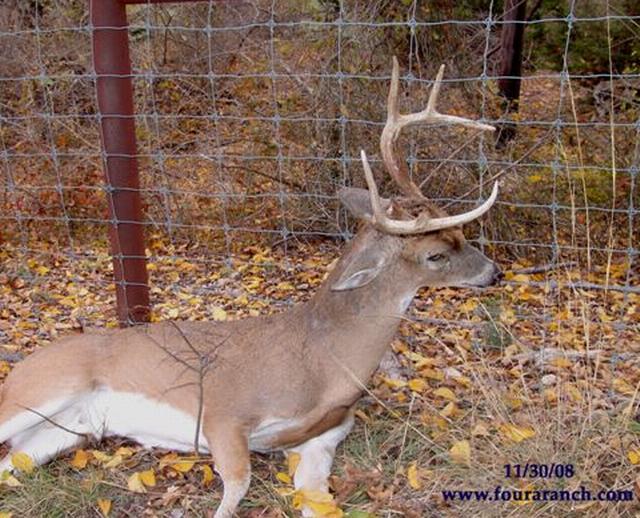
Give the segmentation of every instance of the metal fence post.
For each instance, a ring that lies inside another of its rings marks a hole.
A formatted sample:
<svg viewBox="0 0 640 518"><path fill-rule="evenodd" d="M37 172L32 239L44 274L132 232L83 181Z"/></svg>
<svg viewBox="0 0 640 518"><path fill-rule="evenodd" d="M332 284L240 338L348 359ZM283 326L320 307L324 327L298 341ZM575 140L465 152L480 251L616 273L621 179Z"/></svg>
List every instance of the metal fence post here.
<svg viewBox="0 0 640 518"><path fill-rule="evenodd" d="M96 89L102 137L105 176L111 221L110 238L117 295L117 312L120 325L124 326L148 321L150 312L148 277L145 251L141 196L136 154L135 123L133 109L133 90L128 41L128 27L125 2L118 0L90 0L92 30L93 60L96 76Z"/></svg>

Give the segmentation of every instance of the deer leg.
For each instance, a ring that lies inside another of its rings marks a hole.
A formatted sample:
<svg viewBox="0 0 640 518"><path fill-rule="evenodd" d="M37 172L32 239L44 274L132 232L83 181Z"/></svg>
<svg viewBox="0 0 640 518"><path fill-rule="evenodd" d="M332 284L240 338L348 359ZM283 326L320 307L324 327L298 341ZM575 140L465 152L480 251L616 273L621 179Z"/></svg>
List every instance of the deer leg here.
<svg viewBox="0 0 640 518"><path fill-rule="evenodd" d="M339 426L328 430L322 434L311 439L293 448L288 449L286 453L296 453L300 455L300 461L294 475L294 485L297 490L301 489L317 491L328 492L328 478L330 474L337 445L346 437L351 430L354 422L353 413L351 412ZM305 518L315 516L312 510L304 507L302 513Z"/></svg>
<svg viewBox="0 0 640 518"><path fill-rule="evenodd" d="M63 424L69 426L65 429L54 424L45 422L16 435L10 440L11 450L7 456L0 461L0 473L5 470L12 470L11 457L12 452L24 452L38 465L42 465L59 454L78 446L86 442L86 436L82 434L87 431L81 422L77 420L72 420Z"/></svg>
<svg viewBox="0 0 640 518"><path fill-rule="evenodd" d="M208 428L205 421L204 431L215 465L215 469L222 479L223 485L223 498L213 518L231 518L241 500L245 495L248 489L250 481L250 467L248 443L248 437L240 426L214 424Z"/></svg>

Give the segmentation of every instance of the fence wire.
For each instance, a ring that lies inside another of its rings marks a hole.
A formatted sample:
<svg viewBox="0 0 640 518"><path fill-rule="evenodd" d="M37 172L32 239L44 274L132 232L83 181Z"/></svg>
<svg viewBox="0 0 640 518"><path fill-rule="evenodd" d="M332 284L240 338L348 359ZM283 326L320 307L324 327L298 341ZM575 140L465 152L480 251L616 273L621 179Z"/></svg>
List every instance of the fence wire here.
<svg viewBox="0 0 640 518"><path fill-rule="evenodd" d="M453 211L471 207L487 196L494 178L501 177L501 195L490 217L466 229L467 238L501 261L527 270L572 264L582 276L571 279L571 289L603 289L638 294L638 265L640 138L640 12L633 1L577 1L530 4L525 21L522 85L518 111L506 104L498 89L500 59L504 59L499 37L505 24L503 2L363 2L342 0L258 1L130 6L129 11L138 148L150 261L186 260L220 269L253 247L277 247L283 251L283 269L290 268L291 246L338 244L353 233L354 225L339 207L334 193L343 185L365 186L359 160L359 149L366 149L385 194L394 194L377 151L386 112L386 97L393 54L401 62L402 109L415 111L423 107L440 62L447 64L440 109L515 131L513 137L497 144L494 136L440 127L409 131L402 146L412 174L432 199ZM24 258L50 257L74 261L97 260L104 254L108 220L91 49L91 29L86 2L66 0L15 2L0 5L0 157L4 174L0 239ZM511 282L555 290L564 285L555 280L521 277Z"/></svg>

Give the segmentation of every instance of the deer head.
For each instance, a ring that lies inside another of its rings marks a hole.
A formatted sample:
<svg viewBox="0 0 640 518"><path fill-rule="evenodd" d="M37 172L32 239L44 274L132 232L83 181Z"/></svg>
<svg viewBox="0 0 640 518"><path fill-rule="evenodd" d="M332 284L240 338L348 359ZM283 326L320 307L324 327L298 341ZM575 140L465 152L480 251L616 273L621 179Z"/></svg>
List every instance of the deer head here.
<svg viewBox="0 0 640 518"><path fill-rule="evenodd" d="M379 233L386 245L375 247L363 247L362 253L347 267L338 281L333 284L332 289L338 291L364 286L380 275L391 264L399 261L405 270L409 270L417 288L423 286L435 286L480 287L492 284L501 274L495 263L465 241L461 226L478 218L488 211L495 201L498 193L498 182L494 184L490 197L478 207L468 212L451 216L428 200L411 178L405 162L397 159L396 143L402 128L423 124L455 124L482 130L495 130L492 126L461 117L440 113L435 109L445 65L441 66L431 91L426 108L419 113L399 114L398 105L399 65L394 56L391 84L388 99L387 120L380 139L380 147L384 166L404 196L389 200L380 197L365 151L360 152L368 189L345 188L340 191L339 198L352 215L364 221Z"/></svg>

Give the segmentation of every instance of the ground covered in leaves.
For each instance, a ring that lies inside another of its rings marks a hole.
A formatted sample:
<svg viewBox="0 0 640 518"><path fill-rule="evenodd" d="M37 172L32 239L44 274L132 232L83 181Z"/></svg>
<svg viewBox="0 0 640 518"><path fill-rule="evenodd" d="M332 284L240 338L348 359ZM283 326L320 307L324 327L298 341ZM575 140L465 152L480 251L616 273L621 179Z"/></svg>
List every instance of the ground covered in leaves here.
<svg viewBox="0 0 640 518"><path fill-rule="evenodd" d="M627 269L623 264L585 274L565 266L538 273L528 264L505 264L507 284L480 291L442 289L419 294L392 346L397 359L376 375L358 409L356 427L337 454L331 485L335 500L323 496L294 493L290 479L297 459L274 455L253 455L253 482L239 514L248 517L291 517L303 501L312 502L320 516L363 518L377 516L633 516L640 511L640 414L637 395L640 384L640 295L633 293L577 289L571 283L577 280L604 284L606 276L623 284ZM0 516L26 517L31 516L211 516L221 496L221 485L208 459L159 450L149 451L127 442L109 441L74 451L43 468L33 469L30 459L18 456L13 460L20 472L0 480ZM282 310L313 295L339 251L334 243L288 244L287 249L249 245L231 261L215 261L193 249L150 240L153 320L235 319ZM84 327L116 326L110 257L102 246L69 254L26 255L7 246L0 253L0 380L17 361L61 335L81 332ZM609 490L632 491L634 502L445 501L443 490L494 490L498 486L505 490ZM534 477L506 477L505 467L528 464L572 466L572 476Z"/></svg>

